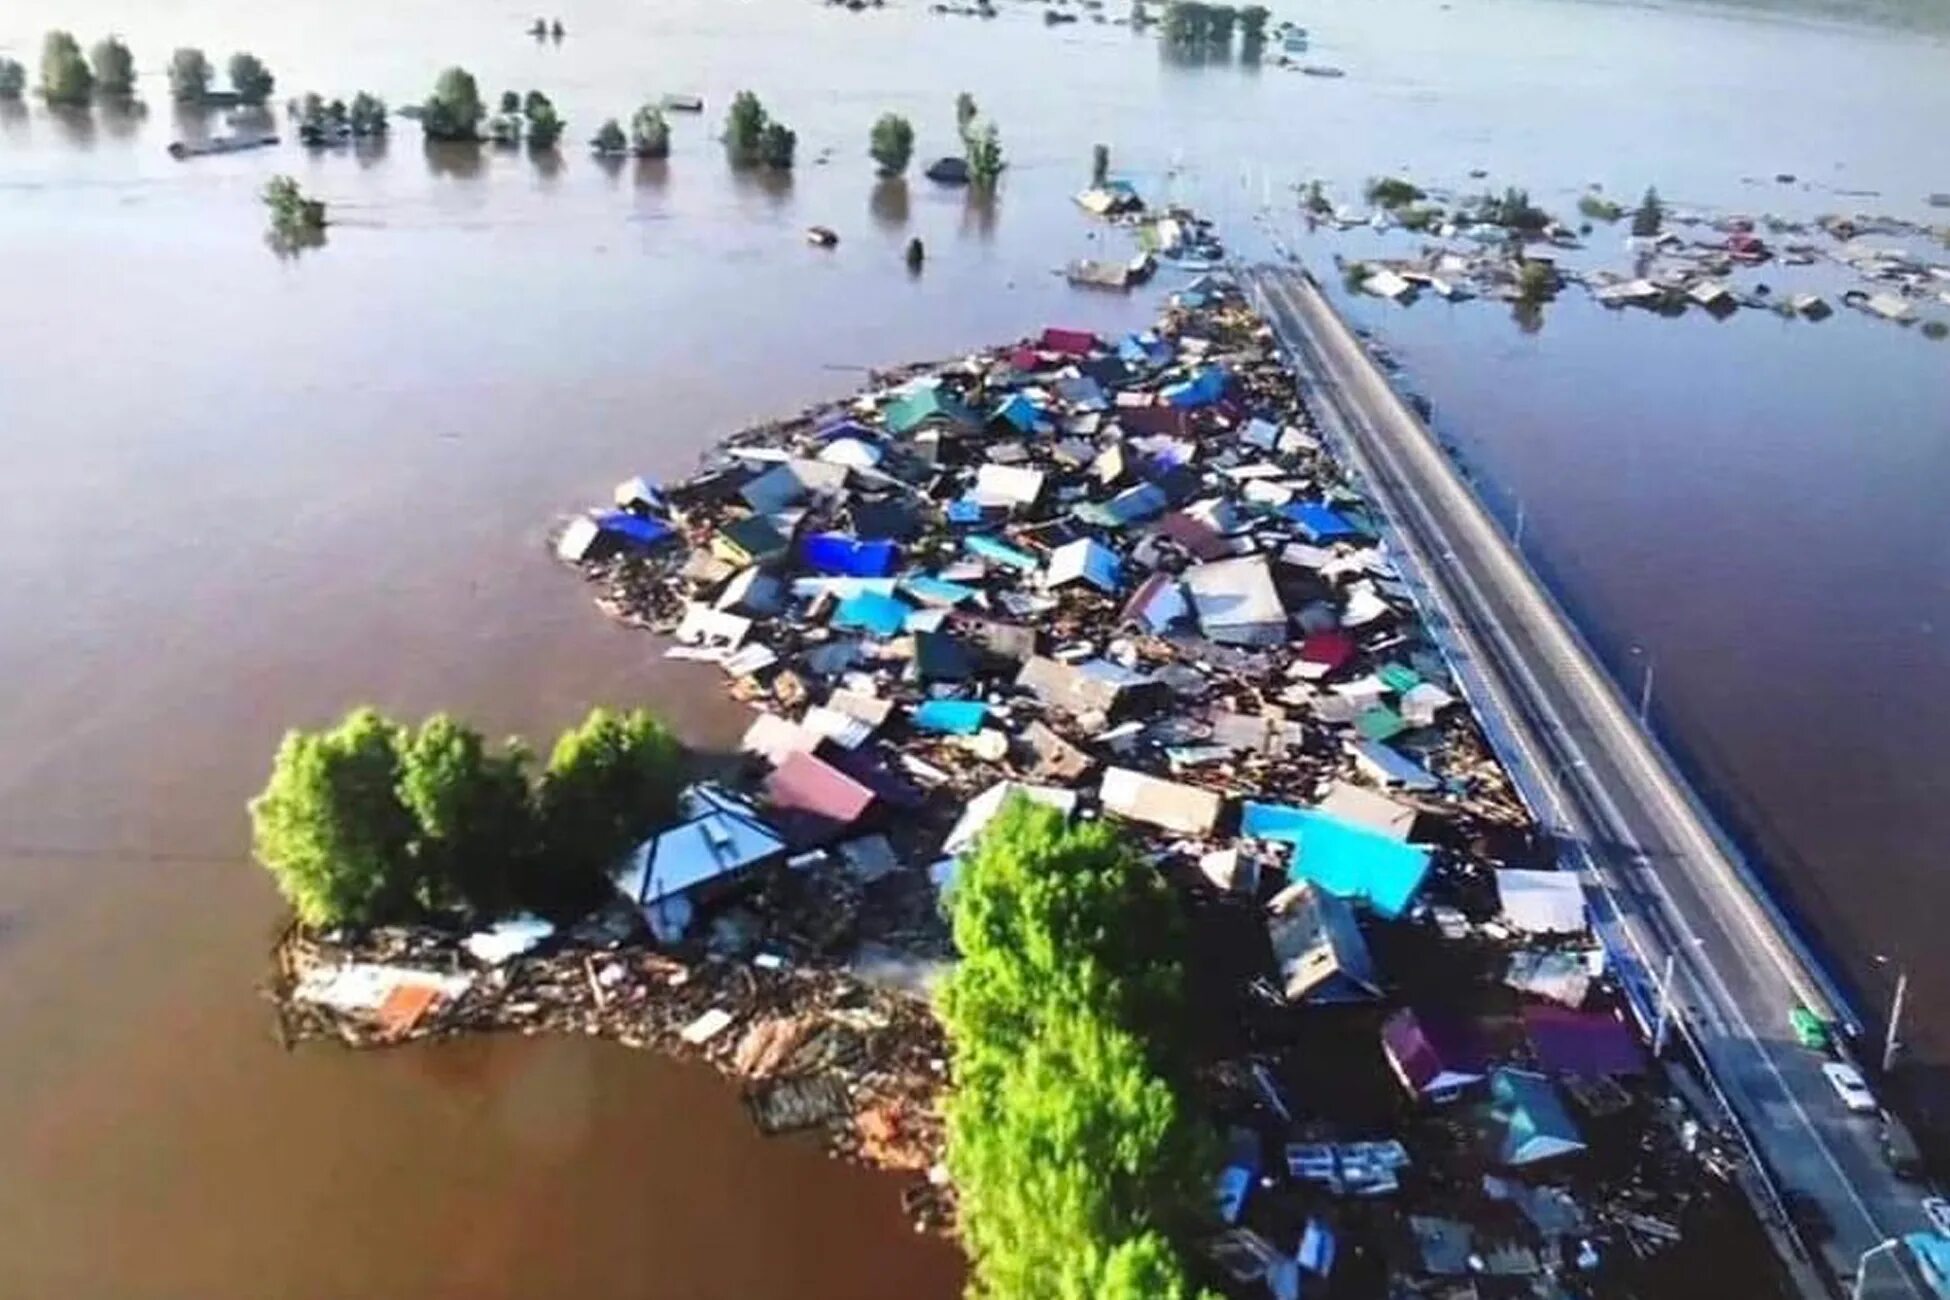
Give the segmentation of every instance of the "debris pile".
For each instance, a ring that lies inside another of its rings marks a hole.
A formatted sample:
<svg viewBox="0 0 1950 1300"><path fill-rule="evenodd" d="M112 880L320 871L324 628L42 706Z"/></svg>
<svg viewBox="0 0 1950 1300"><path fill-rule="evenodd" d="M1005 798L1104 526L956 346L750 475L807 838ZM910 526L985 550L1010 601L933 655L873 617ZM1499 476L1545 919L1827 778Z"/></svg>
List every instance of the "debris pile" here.
<svg viewBox="0 0 1950 1300"><path fill-rule="evenodd" d="M584 571L611 616L669 635L667 655L713 665L752 712L743 771L687 793L685 821L646 844L618 876L618 892L663 946L722 943L726 923L828 964L850 946L852 969L883 987L919 988L948 949L937 903L963 851L1014 792L1082 818L1116 818L1181 894L1197 947L1188 963L1206 1031L1199 1101L1230 1142L1215 1191L1226 1230L1209 1245L1212 1267L1239 1293L1296 1294L1301 1274L1374 1268L1442 1290L1463 1275L1606 1276L1669 1251L1720 1158L1695 1125L1683 1150L1591 930L1583 895L1491 756L1381 539L1379 521L1328 454L1267 330L1228 279L1204 274L1175 295L1154 330L1111 339L1056 327L1013 345L877 378L856 399L733 436L681 483L625 482L610 508L569 522L557 551ZM804 1007L780 1002L742 1016L734 1069L791 1057ZM753 1102L766 1128L818 1121L841 1105L834 1089L808 1079ZM851 1098L862 1152L882 1163L917 1119ZM812 901L771 896L779 879L847 882ZM701 997L667 1019L680 1028L719 1004Z"/></svg>

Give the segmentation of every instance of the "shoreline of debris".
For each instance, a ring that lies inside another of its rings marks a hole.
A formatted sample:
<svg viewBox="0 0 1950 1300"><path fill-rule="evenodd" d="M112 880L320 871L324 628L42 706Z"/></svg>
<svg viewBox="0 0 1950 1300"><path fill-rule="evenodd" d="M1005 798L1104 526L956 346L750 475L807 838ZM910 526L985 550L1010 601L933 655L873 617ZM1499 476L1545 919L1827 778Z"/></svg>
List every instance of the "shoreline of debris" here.
<svg viewBox="0 0 1950 1300"><path fill-rule="evenodd" d="M839 965L796 962L769 950L742 961L705 950L675 953L637 942L632 921L611 912L558 935L550 922L524 916L469 935L419 926L315 934L292 922L274 948L275 972L266 989L284 1047L327 1038L359 1050L483 1034L585 1035L707 1066L739 1085L748 1116L764 1136L816 1131L828 1155L907 1177L901 1204L917 1231L946 1232L953 1221L953 1198L940 1164L944 1139L937 1100L946 1080L946 1051L939 1025L921 995L869 982Z"/></svg>

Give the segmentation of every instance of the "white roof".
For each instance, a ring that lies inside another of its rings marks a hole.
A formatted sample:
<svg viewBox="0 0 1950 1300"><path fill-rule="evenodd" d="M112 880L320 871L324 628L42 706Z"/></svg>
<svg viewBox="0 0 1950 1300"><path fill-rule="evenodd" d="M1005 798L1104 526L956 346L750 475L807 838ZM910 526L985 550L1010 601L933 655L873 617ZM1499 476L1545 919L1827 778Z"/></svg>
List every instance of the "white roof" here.
<svg viewBox="0 0 1950 1300"><path fill-rule="evenodd" d="M1100 788L1100 801L1106 809L1135 820L1185 834L1204 834L1211 830L1220 813L1222 801L1217 793L1197 787L1167 781L1134 770L1114 767L1105 770Z"/></svg>
<svg viewBox="0 0 1950 1300"><path fill-rule="evenodd" d="M1572 872L1516 869L1502 869L1495 872L1502 915L1515 929L1531 933L1579 933L1586 928L1584 894L1577 876Z"/></svg>
<svg viewBox="0 0 1950 1300"><path fill-rule="evenodd" d="M1043 471L1028 468L985 462L978 470L973 495L978 502L987 505L1033 504L1041 495L1045 480Z"/></svg>
<svg viewBox="0 0 1950 1300"><path fill-rule="evenodd" d="M1049 557L1044 578L1044 586L1052 588L1081 579L1109 594L1118 591L1117 575L1119 564L1117 554L1092 538L1079 538L1056 549Z"/></svg>
<svg viewBox="0 0 1950 1300"><path fill-rule="evenodd" d="M1184 584L1206 635L1217 641L1272 643L1285 639L1288 620L1265 557L1256 555L1195 565L1183 574Z"/></svg>
<svg viewBox="0 0 1950 1300"><path fill-rule="evenodd" d="M750 804L718 787L695 784L684 792L679 802L685 819L645 841L627 857L614 882L621 893L641 906L647 906L784 852L786 842L759 818Z"/></svg>
<svg viewBox="0 0 1950 1300"><path fill-rule="evenodd" d="M1319 809L1345 821L1369 828L1398 840L1405 840L1417 814L1415 809L1368 788L1342 781L1334 784L1325 798L1317 805Z"/></svg>
<svg viewBox="0 0 1950 1300"><path fill-rule="evenodd" d="M947 855L955 855L973 844L987 824L997 815L1010 792L1018 792L1034 801L1057 809L1067 817L1073 814L1077 800L1076 792L1058 787L1008 781L997 783L973 799L965 806L963 814L944 842L942 852Z"/></svg>

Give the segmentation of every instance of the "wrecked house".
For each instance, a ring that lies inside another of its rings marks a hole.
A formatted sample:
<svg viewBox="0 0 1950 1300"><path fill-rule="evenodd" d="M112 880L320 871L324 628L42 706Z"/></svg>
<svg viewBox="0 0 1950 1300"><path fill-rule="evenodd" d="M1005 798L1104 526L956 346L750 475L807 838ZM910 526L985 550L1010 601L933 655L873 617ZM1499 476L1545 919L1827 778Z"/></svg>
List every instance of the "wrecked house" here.
<svg viewBox="0 0 1950 1300"><path fill-rule="evenodd" d="M1491 1075L1486 1137L1491 1158L1498 1164L1511 1167L1523 1167L1585 1151L1583 1138L1547 1076L1512 1068L1500 1068Z"/></svg>
<svg viewBox="0 0 1950 1300"><path fill-rule="evenodd" d="M784 861L787 842L744 799L716 785L700 784L687 788L679 798L679 821L638 845L612 877L617 892L641 912L653 932L663 939L681 936L700 893L721 893L760 869Z"/></svg>
<svg viewBox="0 0 1950 1300"><path fill-rule="evenodd" d="M1491 1065L1491 1050L1471 1024L1451 1015L1405 1008L1388 1017L1381 1028L1381 1043L1387 1062L1406 1091L1416 1100L1440 1103L1452 1102L1467 1088L1485 1079Z"/></svg>
<svg viewBox="0 0 1950 1300"><path fill-rule="evenodd" d="M1268 904L1268 927L1282 994L1289 1002L1323 1004L1378 999L1382 994L1379 977L1351 904L1305 881L1283 889Z"/></svg>

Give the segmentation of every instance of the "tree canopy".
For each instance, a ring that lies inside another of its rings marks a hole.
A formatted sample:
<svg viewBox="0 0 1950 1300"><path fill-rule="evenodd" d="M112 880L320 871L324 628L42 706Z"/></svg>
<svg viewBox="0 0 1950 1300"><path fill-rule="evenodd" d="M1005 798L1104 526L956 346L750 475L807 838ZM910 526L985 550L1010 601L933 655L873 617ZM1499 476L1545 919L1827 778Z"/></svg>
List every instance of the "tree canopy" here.
<svg viewBox="0 0 1950 1300"><path fill-rule="evenodd" d="M971 127L965 139L964 153L972 184L985 189L993 188L1005 165L997 127L991 122L977 127Z"/></svg>
<svg viewBox="0 0 1950 1300"><path fill-rule="evenodd" d="M81 105L90 102L94 91L94 75L72 34L57 30L48 33L44 40L40 67L42 95L52 105Z"/></svg>
<svg viewBox="0 0 1950 1300"><path fill-rule="evenodd" d="M377 96L362 91L355 94L348 111L348 119L353 135L361 137L371 137L385 134L388 128L388 113L386 103Z"/></svg>
<svg viewBox="0 0 1950 1300"><path fill-rule="evenodd" d="M670 129L668 121L660 107L647 103L638 109L631 119L630 144L632 152L640 157L653 158L667 158L670 151Z"/></svg>
<svg viewBox="0 0 1950 1300"><path fill-rule="evenodd" d="M1207 1216L1207 1138L1189 1119L1180 1091L1185 1070L1180 922L1168 888L1113 830L1100 822L1072 827L1052 810L1014 795L964 861L949 901L960 960L944 987L941 1010L953 1052L954 1087L947 1102L948 1162L961 1196L963 1233L973 1268L972 1297L1034 1296L1182 1300L1192 1290L1172 1242Z"/></svg>
<svg viewBox="0 0 1950 1300"><path fill-rule="evenodd" d="M239 52L231 56L227 66L227 73L232 87L244 103L253 105L268 102L275 89L275 78L261 60L249 52Z"/></svg>
<svg viewBox="0 0 1950 1300"><path fill-rule="evenodd" d="M484 112L477 83L470 73L459 67L450 67L440 74L430 95L422 105L422 125L424 134L430 139L450 141L469 141L478 139L478 131Z"/></svg>
<svg viewBox="0 0 1950 1300"><path fill-rule="evenodd" d="M1093 186L1101 188L1108 181L1110 166L1110 152L1108 144L1098 143L1093 146L1091 177Z"/></svg>
<svg viewBox="0 0 1950 1300"><path fill-rule="evenodd" d="M963 91L957 95L955 108L957 127L959 133L966 137L979 112L978 104L971 92Z"/></svg>
<svg viewBox="0 0 1950 1300"><path fill-rule="evenodd" d="M619 122L613 118L605 120L591 139L592 148L599 154L610 155L620 155L627 151L629 139Z"/></svg>
<svg viewBox="0 0 1950 1300"><path fill-rule="evenodd" d="M27 72L25 67L15 59L0 57L0 100L16 100L22 97L27 83Z"/></svg>
<svg viewBox="0 0 1950 1300"><path fill-rule="evenodd" d="M531 149L546 150L555 148L567 124L548 97L539 91L531 90L524 100L524 114L527 124L527 139Z"/></svg>
<svg viewBox="0 0 1950 1300"><path fill-rule="evenodd" d="M888 112L877 119L870 132L869 152L883 175L895 176L905 171L912 157L914 141L914 129L904 116Z"/></svg>
<svg viewBox="0 0 1950 1300"><path fill-rule="evenodd" d="M106 96L125 98L133 94L136 74L133 56L128 46L118 37L111 35L98 42L92 47L90 55L96 90Z"/></svg>
<svg viewBox="0 0 1950 1300"><path fill-rule="evenodd" d="M254 851L306 925L320 926L495 915L519 908L556 912L583 911L601 900L607 873L630 847L668 821L675 809L682 751L669 731L643 712L615 715L599 709L562 737L539 784L533 777L531 754L517 741L492 749L478 733L444 714L429 718L415 731L362 708L328 732L289 732L278 750L266 788L250 805Z"/></svg>
<svg viewBox="0 0 1950 1300"><path fill-rule="evenodd" d="M172 99L179 103L201 103L206 97L215 72L202 50L191 47L182 47L173 52L168 68L168 77Z"/></svg>
<svg viewBox="0 0 1950 1300"><path fill-rule="evenodd" d="M1660 234L1663 217L1663 207L1655 189L1649 186L1640 204L1633 214L1631 234L1642 237L1651 237Z"/></svg>

